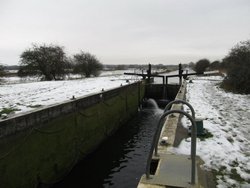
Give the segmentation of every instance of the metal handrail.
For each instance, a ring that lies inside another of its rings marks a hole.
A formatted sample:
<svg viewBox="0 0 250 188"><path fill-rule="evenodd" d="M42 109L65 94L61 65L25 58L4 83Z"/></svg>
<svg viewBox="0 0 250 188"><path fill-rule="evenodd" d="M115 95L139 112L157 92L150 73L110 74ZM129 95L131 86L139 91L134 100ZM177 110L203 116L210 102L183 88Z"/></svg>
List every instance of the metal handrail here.
<svg viewBox="0 0 250 188"><path fill-rule="evenodd" d="M193 119L195 120L195 112L193 107L187 102L183 100L179 99L172 101L167 104L164 109L164 113L166 112L171 105L177 103L177 104L180 103L186 104L190 109L192 114ZM155 147L155 156L159 155L158 154L158 147ZM159 136L160 136L161 130L157 130L159 129L155 130L158 131Z"/></svg>
<svg viewBox="0 0 250 188"><path fill-rule="evenodd" d="M171 105L177 103L177 104L180 103L186 104L190 109L192 114L192 116L195 120L195 112L192 106L190 106L192 105L187 102L183 100L179 99L172 101L165 106L164 111L165 113Z"/></svg>
<svg viewBox="0 0 250 188"><path fill-rule="evenodd" d="M158 147L158 142L161 132L162 128L164 124L163 119L164 121L165 117L169 115L169 114L178 113L185 115L192 123L191 134L191 184L195 184L195 173L196 147L196 138L197 130L196 123L193 117L187 113L181 110L169 110L171 111L164 112L164 113L161 117L157 126L157 130L155 134L154 135L152 143L147 161L146 172L146 178L149 179L150 177L150 166L153 154L154 149L157 147Z"/></svg>

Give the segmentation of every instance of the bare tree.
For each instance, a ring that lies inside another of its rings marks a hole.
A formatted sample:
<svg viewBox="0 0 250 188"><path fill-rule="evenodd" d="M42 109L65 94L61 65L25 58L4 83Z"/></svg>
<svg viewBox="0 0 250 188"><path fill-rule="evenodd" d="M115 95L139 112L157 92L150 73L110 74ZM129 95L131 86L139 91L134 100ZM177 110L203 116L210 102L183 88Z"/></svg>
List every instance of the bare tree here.
<svg viewBox="0 0 250 188"><path fill-rule="evenodd" d="M44 80L55 80L64 79L66 72L67 68L69 65L67 58L64 51L62 47L55 45L44 45L46 44L39 46L38 45L34 45L29 49L24 51L20 56L21 60L20 68L18 72L18 75L22 77L27 76L33 75L34 76L42 76Z"/></svg>
<svg viewBox="0 0 250 188"><path fill-rule="evenodd" d="M78 54L74 55L75 66L74 71L76 73L78 73L86 77L95 76L99 76L101 69L102 71L103 66L95 56L89 53L86 53L82 51Z"/></svg>

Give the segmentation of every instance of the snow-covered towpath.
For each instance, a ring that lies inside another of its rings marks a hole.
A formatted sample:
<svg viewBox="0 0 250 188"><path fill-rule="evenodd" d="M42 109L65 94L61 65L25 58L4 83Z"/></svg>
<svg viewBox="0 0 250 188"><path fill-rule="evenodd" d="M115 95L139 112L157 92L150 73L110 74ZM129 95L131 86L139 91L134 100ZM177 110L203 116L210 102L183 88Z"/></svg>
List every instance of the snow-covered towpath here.
<svg viewBox="0 0 250 188"><path fill-rule="evenodd" d="M194 108L196 112L196 116L204 117L203 125L213 136L202 141L203 140L198 140L197 147L197 153L205 162L203 168L213 171L216 175L217 187L221 188L232 187L250 187L250 95L242 95L226 92L219 87L219 83L221 83L222 77L197 77L193 79L193 83L188 83L186 99ZM172 150L175 152L185 154L190 154L190 140L187 139L182 141L179 147ZM182 118L183 126L188 127L190 124L186 118ZM183 108L188 111L187 107Z"/></svg>

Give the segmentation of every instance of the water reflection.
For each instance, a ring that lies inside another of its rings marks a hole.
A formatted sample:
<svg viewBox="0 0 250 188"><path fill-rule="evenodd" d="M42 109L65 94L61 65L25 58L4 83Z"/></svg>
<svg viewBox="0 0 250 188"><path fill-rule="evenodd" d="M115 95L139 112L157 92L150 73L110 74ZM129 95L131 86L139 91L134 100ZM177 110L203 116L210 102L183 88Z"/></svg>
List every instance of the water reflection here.
<svg viewBox="0 0 250 188"><path fill-rule="evenodd" d="M62 188L66 187L75 188L91 187L92 188L107 187L132 188L137 186L141 176L145 171L147 157L155 130L157 122L162 111L158 109L145 109L140 111L137 116L121 128L116 134L111 137L95 152L79 163L63 181L53 186L55 188Z"/></svg>

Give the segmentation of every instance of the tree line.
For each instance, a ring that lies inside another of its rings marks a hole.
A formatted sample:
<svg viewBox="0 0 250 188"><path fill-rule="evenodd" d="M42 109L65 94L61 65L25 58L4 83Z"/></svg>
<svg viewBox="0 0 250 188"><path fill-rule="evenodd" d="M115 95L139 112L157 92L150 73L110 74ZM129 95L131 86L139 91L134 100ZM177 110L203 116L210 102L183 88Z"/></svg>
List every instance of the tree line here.
<svg viewBox="0 0 250 188"><path fill-rule="evenodd" d="M206 59L206 58L198 60L196 63L191 62L189 63L189 67L191 68L198 73L204 73L206 71L211 71L218 70L222 72L226 72L226 70L227 64L223 61L215 60L217 61L210 62L210 60Z"/></svg>
<svg viewBox="0 0 250 188"><path fill-rule="evenodd" d="M223 61L217 61L211 62L207 59L202 59L198 61L195 63L189 63L189 66L194 70L199 73L203 73L205 71L218 70L227 74L223 81L221 85L221 87L227 90L227 91L231 91L237 93L241 93L250 94L250 40L246 40L248 41L243 41L235 45L229 52L222 60Z"/></svg>
<svg viewBox="0 0 250 188"><path fill-rule="evenodd" d="M0 77L4 76L5 74L4 66L0 64Z"/></svg>
<svg viewBox="0 0 250 188"><path fill-rule="evenodd" d="M82 51L77 54L73 55L72 57L68 57L64 51L63 47L56 45L38 45L34 44L31 48L26 50L21 54L20 59L20 67L18 73L18 75L22 77L29 76L40 76L44 80L59 80L64 79L66 75L70 73L77 74L81 74L83 77L98 76L103 68L103 66L97 58L93 55L87 52ZM226 77L222 83L222 87L228 91L232 91L238 93L243 93L250 94L250 40L246 40L235 45L229 52L221 61L217 61L211 62L207 59L202 59L193 64L193 62L189 63L189 67L193 68L197 72L201 73L207 70L219 70L226 73ZM5 73L3 65L0 65L0 77L5 75ZM124 67L120 67L121 69Z"/></svg>
<svg viewBox="0 0 250 188"><path fill-rule="evenodd" d="M20 59L20 67L18 72L18 76L22 77L31 76L38 76L42 78L42 80L60 80L64 79L66 75L70 73L77 74L81 74L83 77L98 76L103 67L99 60L93 55L87 52L82 51L77 54L73 55L73 57L68 57L64 51L64 48L60 46L51 44L52 45L38 45L34 44L31 48L26 50L21 54Z"/></svg>

